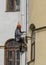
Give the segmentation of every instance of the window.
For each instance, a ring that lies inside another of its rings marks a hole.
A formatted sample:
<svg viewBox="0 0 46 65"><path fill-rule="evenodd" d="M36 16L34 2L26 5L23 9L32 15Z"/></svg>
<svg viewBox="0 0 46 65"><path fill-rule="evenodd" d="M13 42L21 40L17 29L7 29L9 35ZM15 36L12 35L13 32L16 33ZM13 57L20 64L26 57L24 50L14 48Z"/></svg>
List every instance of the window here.
<svg viewBox="0 0 46 65"><path fill-rule="evenodd" d="M15 40L13 39L11 39L7 41L5 45L5 65L20 65L20 52L18 47L18 49L14 48L18 45L15 44Z"/></svg>
<svg viewBox="0 0 46 65"><path fill-rule="evenodd" d="M6 3L7 3L6 6L6 10L7 12L11 12L20 11L20 0L7 0Z"/></svg>
<svg viewBox="0 0 46 65"><path fill-rule="evenodd" d="M35 59L35 30L34 32L35 27L34 24L31 24L31 33L32 31L31 36L31 61L34 61Z"/></svg>
<svg viewBox="0 0 46 65"><path fill-rule="evenodd" d="M14 59L15 55L15 51L11 49L7 49L5 53L6 53L5 60L5 65L15 65L15 57Z"/></svg>

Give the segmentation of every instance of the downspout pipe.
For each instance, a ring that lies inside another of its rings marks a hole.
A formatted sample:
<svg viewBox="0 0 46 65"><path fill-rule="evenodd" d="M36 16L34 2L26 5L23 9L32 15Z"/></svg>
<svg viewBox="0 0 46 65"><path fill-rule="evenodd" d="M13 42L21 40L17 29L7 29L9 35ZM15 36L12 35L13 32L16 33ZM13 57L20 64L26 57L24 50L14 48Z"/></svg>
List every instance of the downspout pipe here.
<svg viewBox="0 0 46 65"><path fill-rule="evenodd" d="M26 1L26 37L27 35L27 0Z"/></svg>

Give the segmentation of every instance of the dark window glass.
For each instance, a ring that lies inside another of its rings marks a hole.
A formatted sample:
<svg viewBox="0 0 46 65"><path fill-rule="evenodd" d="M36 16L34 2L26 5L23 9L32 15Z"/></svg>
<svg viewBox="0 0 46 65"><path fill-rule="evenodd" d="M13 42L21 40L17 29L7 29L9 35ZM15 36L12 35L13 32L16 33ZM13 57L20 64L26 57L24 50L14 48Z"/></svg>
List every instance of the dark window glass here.
<svg viewBox="0 0 46 65"><path fill-rule="evenodd" d="M20 63L21 62L17 61L17 65L20 65Z"/></svg>
<svg viewBox="0 0 46 65"><path fill-rule="evenodd" d="M12 61L8 61L8 65L12 65Z"/></svg>
<svg viewBox="0 0 46 65"><path fill-rule="evenodd" d="M14 3L14 1L13 0L9 0L10 2L10 6L13 7Z"/></svg>
<svg viewBox="0 0 46 65"><path fill-rule="evenodd" d="M21 51L17 50L15 52L15 65L20 65L20 52Z"/></svg>
<svg viewBox="0 0 46 65"><path fill-rule="evenodd" d="M20 0L16 0L16 11L20 11Z"/></svg>
<svg viewBox="0 0 46 65"><path fill-rule="evenodd" d="M17 54L17 65L20 65L20 51L18 49Z"/></svg>
<svg viewBox="0 0 46 65"><path fill-rule="evenodd" d="M20 5L20 0L16 0L16 4L19 5Z"/></svg>
<svg viewBox="0 0 46 65"><path fill-rule="evenodd" d="M13 11L14 9L14 0L8 0L8 5L7 3L8 7L8 11Z"/></svg>
<svg viewBox="0 0 46 65"><path fill-rule="evenodd" d="M10 9L12 10L14 5L14 1L13 0L9 0Z"/></svg>
<svg viewBox="0 0 46 65"><path fill-rule="evenodd" d="M20 51L18 49L17 54L17 59L20 59Z"/></svg>
<svg viewBox="0 0 46 65"><path fill-rule="evenodd" d="M9 50L8 53L8 58L11 58L12 56L12 51Z"/></svg>

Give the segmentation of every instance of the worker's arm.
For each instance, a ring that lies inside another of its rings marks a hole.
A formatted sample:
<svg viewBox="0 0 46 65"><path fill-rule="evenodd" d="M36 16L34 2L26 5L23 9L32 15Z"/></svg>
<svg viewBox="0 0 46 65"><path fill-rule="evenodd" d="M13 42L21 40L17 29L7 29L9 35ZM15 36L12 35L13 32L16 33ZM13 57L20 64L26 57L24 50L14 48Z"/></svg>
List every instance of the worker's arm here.
<svg viewBox="0 0 46 65"><path fill-rule="evenodd" d="M24 33L22 33L18 30L17 29L17 33L19 36L23 34Z"/></svg>
<svg viewBox="0 0 46 65"><path fill-rule="evenodd" d="M21 33L26 33L26 31L21 31Z"/></svg>

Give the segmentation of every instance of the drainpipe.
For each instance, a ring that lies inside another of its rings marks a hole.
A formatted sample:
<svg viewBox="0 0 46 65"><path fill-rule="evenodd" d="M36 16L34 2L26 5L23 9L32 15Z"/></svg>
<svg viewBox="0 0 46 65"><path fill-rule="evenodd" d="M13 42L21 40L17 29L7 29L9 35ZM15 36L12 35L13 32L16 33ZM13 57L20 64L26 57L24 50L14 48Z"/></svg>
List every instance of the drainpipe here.
<svg viewBox="0 0 46 65"><path fill-rule="evenodd" d="M26 37L27 35L27 0L26 1Z"/></svg>
<svg viewBox="0 0 46 65"><path fill-rule="evenodd" d="M28 10L27 5L28 7L27 2L27 0L26 1L26 44L27 42L27 16L28 16L27 12ZM27 65L27 50L25 53L25 65Z"/></svg>

